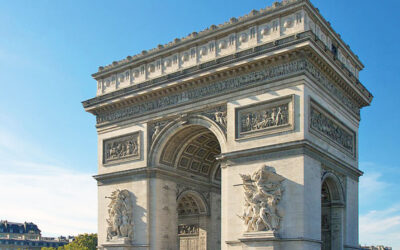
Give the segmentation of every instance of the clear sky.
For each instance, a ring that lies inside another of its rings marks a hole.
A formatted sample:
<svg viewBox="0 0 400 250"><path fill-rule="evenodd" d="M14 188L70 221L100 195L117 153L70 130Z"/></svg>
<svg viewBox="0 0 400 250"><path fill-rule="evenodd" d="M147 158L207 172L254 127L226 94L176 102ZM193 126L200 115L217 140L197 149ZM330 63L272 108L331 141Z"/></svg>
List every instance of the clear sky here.
<svg viewBox="0 0 400 250"><path fill-rule="evenodd" d="M96 182L90 177L97 172L97 143L94 117L83 110L81 101L95 97L96 83L90 76L98 67L157 46L215 24L223 23L231 17L237 17L272 4L270 0L225 1L215 0L189 1L185 0L109 1L82 1L24 0L12 1L0 0L0 188L1 192L0 218L12 221L32 221L38 224L45 235L74 235L79 233L96 231L97 206ZM400 165L397 158L400 154L399 147L400 98L399 71L399 17L400 2L393 0L312 0L314 4L359 57L366 67L360 74L360 80L375 96L372 106L363 109L359 140L360 169L365 172L360 182L360 243L389 245L400 250Z"/></svg>

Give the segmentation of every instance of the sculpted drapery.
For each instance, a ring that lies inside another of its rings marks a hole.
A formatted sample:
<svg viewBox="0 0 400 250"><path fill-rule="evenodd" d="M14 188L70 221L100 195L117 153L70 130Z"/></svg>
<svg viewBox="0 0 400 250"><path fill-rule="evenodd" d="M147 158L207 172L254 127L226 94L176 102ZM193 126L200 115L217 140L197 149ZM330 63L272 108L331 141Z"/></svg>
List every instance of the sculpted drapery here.
<svg viewBox="0 0 400 250"><path fill-rule="evenodd" d="M263 231L271 231L276 232L279 228L281 218L277 206L281 198L283 190L281 183L284 179L284 178L276 173L274 168L266 166L264 166L251 175L243 174L241 176L243 183L245 202L243 214L240 218L242 218L246 226L246 232Z"/></svg>
<svg viewBox="0 0 400 250"><path fill-rule="evenodd" d="M109 217L107 220L108 225L107 232L107 239L108 241L125 238L125 239L132 240L133 238L133 205L131 195L128 190L118 190L113 191L110 197L105 197L111 199L111 201L108 207L108 213Z"/></svg>

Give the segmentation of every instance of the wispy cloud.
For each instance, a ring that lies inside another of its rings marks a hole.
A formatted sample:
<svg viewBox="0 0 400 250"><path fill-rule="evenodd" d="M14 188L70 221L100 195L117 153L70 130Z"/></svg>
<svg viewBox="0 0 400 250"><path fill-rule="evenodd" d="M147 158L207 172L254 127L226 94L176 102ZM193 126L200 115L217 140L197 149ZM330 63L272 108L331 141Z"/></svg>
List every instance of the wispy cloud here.
<svg viewBox="0 0 400 250"><path fill-rule="evenodd" d="M360 202L360 210L365 212L360 214L359 220L360 236L360 244L373 245L381 245L390 246L394 249L400 249L400 204L397 198L398 196L398 184L389 181L387 177L389 171L393 172L392 168L369 162L359 164L366 170L365 175L361 177L359 186Z"/></svg>
<svg viewBox="0 0 400 250"><path fill-rule="evenodd" d="M30 221L36 223L45 235L74 235L87 232L96 232L97 216L97 199L96 184L89 173L74 171L46 154L44 149L34 143L25 140L19 137L14 131L0 127L0 170L0 189L2 193L0 209L0 219L19 222Z"/></svg>
<svg viewBox="0 0 400 250"><path fill-rule="evenodd" d="M393 249L400 249L400 204L397 204L383 210L373 210L367 213L360 216L360 244L366 244L385 245L393 247Z"/></svg>

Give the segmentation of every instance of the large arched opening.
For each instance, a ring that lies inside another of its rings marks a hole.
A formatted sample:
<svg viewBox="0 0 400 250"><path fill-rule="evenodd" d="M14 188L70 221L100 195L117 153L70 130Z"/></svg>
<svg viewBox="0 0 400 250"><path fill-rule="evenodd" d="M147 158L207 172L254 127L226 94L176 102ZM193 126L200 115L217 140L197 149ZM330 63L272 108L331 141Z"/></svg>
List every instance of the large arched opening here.
<svg viewBox="0 0 400 250"><path fill-rule="evenodd" d="M322 178L321 193L321 232L322 250L337 250L343 249L343 234L344 212L344 200L342 186L340 181L337 176L331 173L327 172Z"/></svg>
<svg viewBox="0 0 400 250"><path fill-rule="evenodd" d="M207 120L202 120L197 117L184 124L178 121L176 121L165 127L157 142L160 145L155 145L154 152L159 151L155 156L157 166L174 172L177 176L175 181L177 185L176 210L177 216L177 222L176 226L177 234L178 249L184 250L189 249L193 250L220 249L221 225L221 168L219 163L216 158L221 152L221 145L220 141L224 136L216 125L211 123Z"/></svg>

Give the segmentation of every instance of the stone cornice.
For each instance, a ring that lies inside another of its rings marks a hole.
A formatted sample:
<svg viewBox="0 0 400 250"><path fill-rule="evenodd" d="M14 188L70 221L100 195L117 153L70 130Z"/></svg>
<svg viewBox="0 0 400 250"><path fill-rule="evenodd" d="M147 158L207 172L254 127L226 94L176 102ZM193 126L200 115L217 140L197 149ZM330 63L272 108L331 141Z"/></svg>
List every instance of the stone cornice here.
<svg viewBox="0 0 400 250"><path fill-rule="evenodd" d="M191 46L197 42L213 37L224 36L226 32L230 32L234 29L237 29L249 25L256 20L259 21L260 18L270 17L281 14L281 12L285 11L290 7L306 2L309 3L309 0L284 0L280 2L275 2L272 6L259 10L253 10L248 14L237 18L233 17L227 22L217 25L212 25L204 30L199 32L191 32L188 36L181 38L175 38L174 41L164 45L159 45L155 48L151 49L148 51L143 51L139 54L133 56L129 56L125 59L119 61L115 61L111 64L106 66L100 66L99 71L91 75L96 79L102 75L111 73L116 69L120 69L129 65L135 64L142 60L150 60L153 58L159 57L166 53L171 53L171 50L177 50Z"/></svg>
<svg viewBox="0 0 400 250"><path fill-rule="evenodd" d="M243 158L259 155L268 154L278 153L280 158L282 156L282 152L292 152L292 154L287 155L294 155L305 154L311 157L316 158L323 159L326 164L334 167L335 168L339 168L340 172L345 173L357 178L364 174L363 172L357 168L349 164L340 158L332 154L328 153L316 144L310 141L305 139L306 140L301 140L278 144L265 146L243 150L224 153L220 154L216 159L222 162L225 162L225 166L234 165L236 160Z"/></svg>
<svg viewBox="0 0 400 250"><path fill-rule="evenodd" d="M325 165L328 161L332 167L339 168L340 172L348 174L356 179L363 174L363 172L345 162L341 159L327 153L317 145L307 140L300 140L298 141L290 142L277 145L266 146L245 150L229 152L219 155L217 159L222 162L225 162L225 166L232 164L237 159L254 156L254 155L279 153L279 157L282 157L282 153L286 152L290 155L298 155L305 154L314 158L324 159ZM116 181L123 182L127 178L137 177L146 178L156 177L165 178L174 178L172 179L180 178L183 182L187 182L198 185L203 185L205 184L212 188L218 189L220 184L206 182L204 181L192 179L181 175L173 171L170 171L164 168L152 167L144 167L127 170L103 174L95 175L92 177L97 180L99 186L111 182Z"/></svg>
<svg viewBox="0 0 400 250"><path fill-rule="evenodd" d="M97 115L105 116L103 114L141 103L144 103L187 90L206 85L217 81L242 75L252 71L266 69L275 65L292 60L296 58L306 58L315 64L308 64L307 69L302 72L319 82L341 103L347 105L350 110L358 117L359 107L368 105L373 96L362 86L357 79L348 77L335 61L331 52L323 50L321 46L318 45L318 41L312 40L313 34L309 32L303 33L252 49L238 53L233 56L228 56L228 60L223 59L202 65L176 74L176 78L162 79L158 82L153 80L121 90L83 102L83 104L87 111ZM216 70L210 74L203 74L213 69L222 67L224 70L220 71ZM254 60L246 61L240 65L234 62L240 62L249 57ZM99 124L105 121L110 122L110 119L106 120L99 118ZM285 77L289 72L279 75L279 77ZM358 105L352 104L351 99L355 100ZM344 91L339 89L334 85L339 85ZM268 55L268 51L276 53ZM286 47L291 45L292 50ZM303 43L306 41L311 41L311 43ZM325 63L330 60L330 65ZM337 72L342 72L341 77ZM191 76L196 74L198 78ZM285 52L280 54L280 50ZM111 120L121 120L118 118Z"/></svg>
<svg viewBox="0 0 400 250"><path fill-rule="evenodd" d="M140 179L149 178L163 178L170 179L175 181L179 179L181 184L193 185L203 187L203 189L207 189L220 190L220 184L210 182L191 178L187 176L182 175L173 168L168 169L160 167L141 167L143 168L138 168L109 173L94 175L93 177L98 183L98 185L104 185L109 183L118 182L123 182L130 178L135 177Z"/></svg>
<svg viewBox="0 0 400 250"><path fill-rule="evenodd" d="M238 19L232 18L230 22L217 26L213 25L206 30L198 34L194 33L183 39L178 39L174 42L142 54L117 62L105 67L100 67L101 70L92 76L99 81L97 95L103 95L133 85L138 85L148 80L166 76L171 73L185 70L189 67L210 61L217 60L222 56L233 54L247 48L253 48L264 43L309 30L315 33L315 37L323 42L328 50L335 48L335 55L354 77L358 79L358 71L364 68L362 64L340 37L332 28L329 23L320 15L318 10L307 0L289 0L276 3L271 7L257 11L253 10L250 14ZM230 39L234 39L225 52L218 48L222 42L227 43ZM177 66L172 66L171 60L177 60ZM206 50L206 56L201 56L202 50ZM266 29L268 33L262 35ZM241 40L244 35L245 42Z"/></svg>
<svg viewBox="0 0 400 250"><path fill-rule="evenodd" d="M307 9L313 14L309 16L313 16L319 20L317 21L323 24L323 28L329 31L329 32L335 40L335 42L341 45L339 47L345 50L345 51L359 67L359 70L362 70L364 67L363 63L362 63L357 55L351 50L349 45L342 40L341 35L334 30L329 21L326 20L320 13L319 9L314 6L309 0L303 0L309 3L305 5Z"/></svg>

